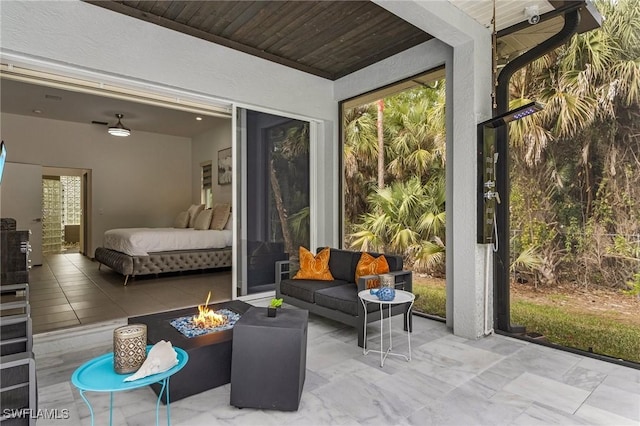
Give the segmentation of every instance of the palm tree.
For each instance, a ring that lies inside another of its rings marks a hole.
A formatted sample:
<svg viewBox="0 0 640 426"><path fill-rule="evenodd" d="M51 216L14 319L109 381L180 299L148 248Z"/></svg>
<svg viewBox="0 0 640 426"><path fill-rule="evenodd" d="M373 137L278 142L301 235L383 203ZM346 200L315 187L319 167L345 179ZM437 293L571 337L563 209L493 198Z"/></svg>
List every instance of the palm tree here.
<svg viewBox="0 0 640 426"><path fill-rule="evenodd" d="M380 102L352 109L345 113L345 209L349 227L348 241L354 247L401 253L408 259L417 260L422 267L432 268L444 263L444 165L445 157L444 114L444 84L440 81L435 83L433 88L419 87L384 99L384 120L376 120L376 113L381 111ZM379 133L375 125L384 121L384 147L377 145ZM393 181L390 186L380 187L380 181L387 178ZM382 172L374 166L387 163Z"/></svg>
<svg viewBox="0 0 640 426"><path fill-rule="evenodd" d="M640 12L637 0L602 0L595 3L605 18L601 29L574 36L569 43L529 65L512 79L511 93L514 103L535 99L547 105L543 112L510 125L513 163L518 169L512 170L513 189L512 197L528 200L544 197L533 222L517 215L532 215L516 209L511 217L531 232L522 232L519 245L522 250L530 249L535 240L547 245L539 248L556 254L547 264L558 265L565 250L551 250L547 248L564 246L571 250L577 247L588 256L590 245L588 239L580 242L567 236L565 230L577 223L583 231L580 238L586 238L587 229L602 229L597 235L614 234L628 235L640 232L637 219L640 215L640 164L637 153L640 148ZM620 244L610 241L607 249L612 255L598 258L598 268L603 275L606 269L620 269L619 251ZM640 269L638 262L626 265L627 272Z"/></svg>
<svg viewBox="0 0 640 426"><path fill-rule="evenodd" d="M269 180L284 242L285 250L294 259L297 255L297 248L301 245L309 247L309 239L308 188L298 187L307 183L297 178L296 170L306 170L302 163L308 163L309 141L309 128L308 123L292 121L286 129L283 140L276 143L269 166ZM287 195L282 194L286 188ZM290 216L291 211L295 212Z"/></svg>
<svg viewBox="0 0 640 426"><path fill-rule="evenodd" d="M374 166L377 170L377 160L378 154L376 132L377 132L376 121L377 114L372 104L362 105L345 111L343 121L343 126L345 138L343 153L345 180L344 194L345 198L345 217L347 225L356 221L358 217L367 207L366 198L370 188L376 183L373 179L374 173Z"/></svg>
<svg viewBox="0 0 640 426"><path fill-rule="evenodd" d="M396 182L382 189L378 189L369 196L370 213L363 214L360 222L354 226L355 232L350 236L354 239L350 247L362 250L371 250L403 254L406 258L423 266L435 267L440 265L444 259L444 244L443 246L445 223L445 181L443 176L436 175L425 185L417 175L405 182Z"/></svg>
<svg viewBox="0 0 640 426"><path fill-rule="evenodd" d="M376 125L377 129L377 140L378 144L377 146L378 152L377 169L378 179L377 177L378 188L380 189L384 188L385 163L384 146L384 99L381 99L376 102L377 108L377 121Z"/></svg>
<svg viewBox="0 0 640 426"><path fill-rule="evenodd" d="M444 107L445 102L443 82L437 82L435 89L420 87L397 95L387 100L387 130L389 134L390 158L388 170L395 179L405 179L416 174L426 177L431 173L442 173L445 161L445 148L446 144Z"/></svg>

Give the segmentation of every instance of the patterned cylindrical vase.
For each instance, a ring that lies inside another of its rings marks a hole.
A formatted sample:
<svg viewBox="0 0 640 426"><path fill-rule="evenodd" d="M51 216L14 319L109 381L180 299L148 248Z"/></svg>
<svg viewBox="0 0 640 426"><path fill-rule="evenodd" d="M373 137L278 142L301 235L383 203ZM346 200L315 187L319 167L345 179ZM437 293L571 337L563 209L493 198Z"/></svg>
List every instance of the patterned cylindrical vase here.
<svg viewBox="0 0 640 426"><path fill-rule="evenodd" d="M395 276L391 274L381 274L379 275L378 275L380 282L380 288L388 287L393 288L395 288Z"/></svg>
<svg viewBox="0 0 640 426"><path fill-rule="evenodd" d="M121 374L126 374L136 372L144 362L146 358L147 328L146 324L132 324L120 327L114 330L113 341L114 351L114 368L116 373Z"/></svg>

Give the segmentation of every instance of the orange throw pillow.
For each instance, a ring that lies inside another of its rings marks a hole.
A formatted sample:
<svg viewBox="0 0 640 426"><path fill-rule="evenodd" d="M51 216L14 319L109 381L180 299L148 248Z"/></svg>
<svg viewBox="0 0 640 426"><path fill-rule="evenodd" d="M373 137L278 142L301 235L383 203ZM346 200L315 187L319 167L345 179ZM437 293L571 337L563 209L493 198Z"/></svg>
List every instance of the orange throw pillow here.
<svg viewBox="0 0 640 426"><path fill-rule="evenodd" d="M300 245L299 252L300 269L293 278L294 279L324 280L328 281L334 279L329 269L330 248L326 248L322 250L315 256L308 250Z"/></svg>
<svg viewBox="0 0 640 426"><path fill-rule="evenodd" d="M367 253L363 252L357 265L355 275L356 285L358 280L361 276L382 274L390 272L388 263L384 255L380 255L379 257L375 258ZM367 288L375 287L379 286L379 280L370 280L371 282L367 281Z"/></svg>

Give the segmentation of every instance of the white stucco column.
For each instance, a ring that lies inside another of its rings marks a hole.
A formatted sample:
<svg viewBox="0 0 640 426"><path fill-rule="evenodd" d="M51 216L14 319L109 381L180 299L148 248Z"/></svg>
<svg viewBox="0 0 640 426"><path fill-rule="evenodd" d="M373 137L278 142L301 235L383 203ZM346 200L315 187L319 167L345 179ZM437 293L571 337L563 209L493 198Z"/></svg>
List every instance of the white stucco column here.
<svg viewBox="0 0 640 426"><path fill-rule="evenodd" d="M447 1L430 1L375 1L381 6L445 43L451 47L451 56L446 62L447 98L447 309L447 323L456 335L468 338L476 338L483 335L484 325L484 303L485 255L484 246L476 243L476 178L477 174L476 155L476 124L491 116L491 32ZM489 328L492 323L492 313L489 311ZM492 298L491 290L487 297Z"/></svg>

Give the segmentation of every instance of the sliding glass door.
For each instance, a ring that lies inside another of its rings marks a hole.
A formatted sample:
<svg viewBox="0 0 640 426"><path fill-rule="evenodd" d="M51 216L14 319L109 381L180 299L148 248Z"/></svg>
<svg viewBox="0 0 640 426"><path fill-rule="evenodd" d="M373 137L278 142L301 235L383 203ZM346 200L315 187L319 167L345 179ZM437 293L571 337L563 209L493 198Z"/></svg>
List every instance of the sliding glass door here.
<svg viewBox="0 0 640 426"><path fill-rule="evenodd" d="M247 109L237 108L237 152L239 156L236 190L236 206L241 225L238 231L238 242L236 256L238 291L239 296L273 290L275 286L275 261L296 259L299 246L310 247L310 199L309 122Z"/></svg>

